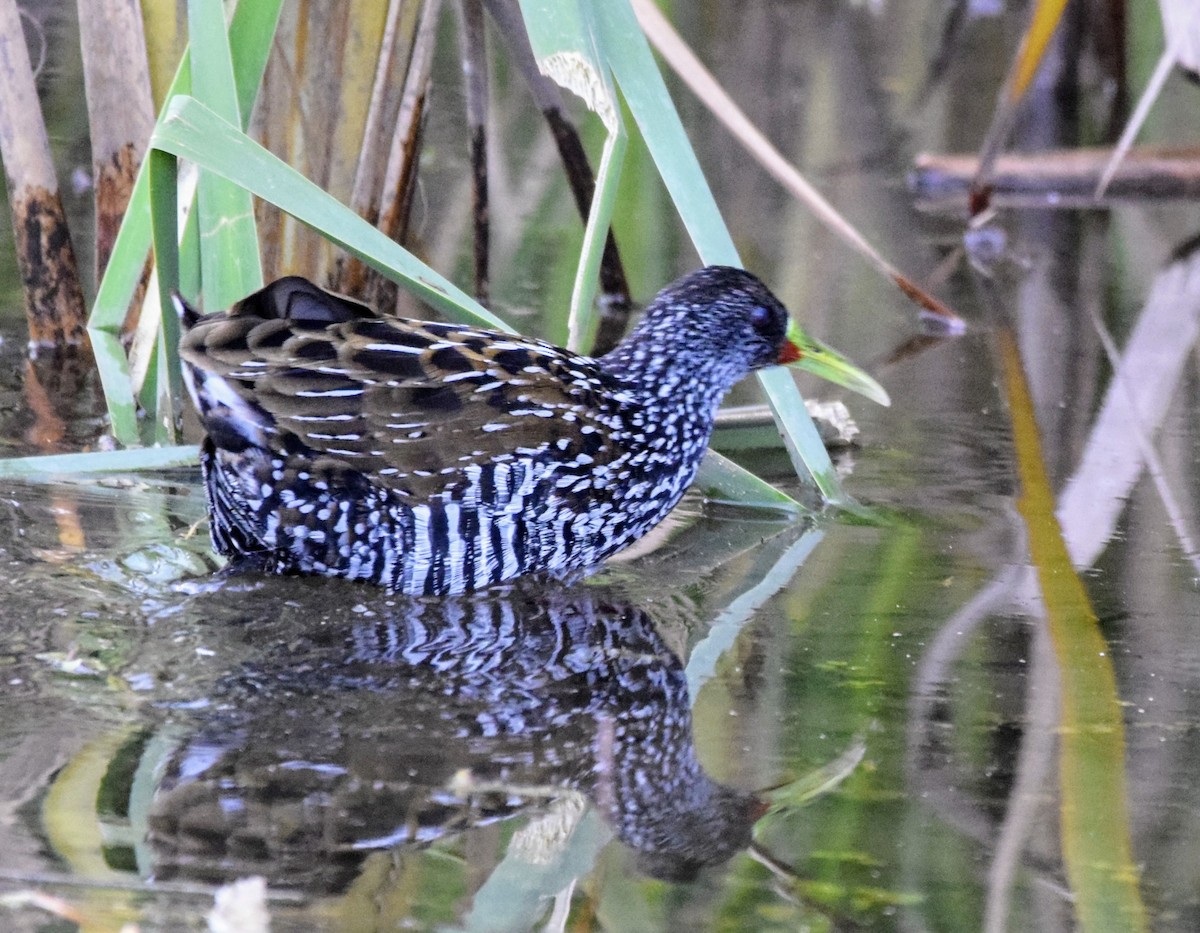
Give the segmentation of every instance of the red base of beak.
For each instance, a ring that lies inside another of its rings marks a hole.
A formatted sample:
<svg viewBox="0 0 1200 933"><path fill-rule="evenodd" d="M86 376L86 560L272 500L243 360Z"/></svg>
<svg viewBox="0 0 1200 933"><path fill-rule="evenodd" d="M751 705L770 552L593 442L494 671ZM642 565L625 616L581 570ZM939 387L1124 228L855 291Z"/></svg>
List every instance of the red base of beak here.
<svg viewBox="0 0 1200 933"><path fill-rule="evenodd" d="M790 340L786 340L780 352L777 363L781 365L792 363L797 361L802 358L803 354L798 346Z"/></svg>

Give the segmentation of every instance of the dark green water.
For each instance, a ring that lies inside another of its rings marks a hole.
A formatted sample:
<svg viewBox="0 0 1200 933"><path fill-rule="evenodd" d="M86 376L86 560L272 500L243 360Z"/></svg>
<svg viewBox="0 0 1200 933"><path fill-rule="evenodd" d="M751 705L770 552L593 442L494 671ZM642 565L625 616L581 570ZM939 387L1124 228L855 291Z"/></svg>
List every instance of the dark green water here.
<svg viewBox="0 0 1200 933"><path fill-rule="evenodd" d="M305 580L213 578L195 472L88 483L0 483L0 893L38 889L69 901L91 930L202 930L215 885L253 874L268 879L273 930L521 929L692 930L1006 930L1137 929L1136 903L1157 931L1200 927L1200 804L1193 775L1200 750L1200 454L1196 353L1200 273L1184 248L1196 230L1192 205L1124 205L1111 211L1002 210L1009 257L988 286L957 257L959 222L915 209L902 181L915 151L971 149L982 136L988 108L968 93L1000 79L1015 23L972 19L945 80L921 102L918 93L940 33L937 4L867 6L763 1L681 16L681 28L752 116L886 255L961 311L969 335L894 358L918 328L906 301L792 203L686 96L679 98L740 251L818 335L868 365L893 395L890 410L848 397L860 444L837 455L847 489L884 519L868 525L832 513L807 523L689 497L666 532L583 584L565 590L526 588L461 602L411 603L359 586ZM1039 510L1019 502L1022 404L1005 378L999 328L1012 320L1064 540L1095 613L1095 624L1041 594L1036 567L1059 579L1072 574L1037 555ZM568 213L552 213L539 238L505 234L498 254L514 307L555 301L566 270L527 261L578 235ZM648 195L620 221L642 296L692 264L670 217ZM13 455L34 449L19 312L4 329L0 430ZM748 847L762 789L810 776L861 746L862 760L824 796L758 823L755 852ZM1025 139L1088 138L1095 88L1085 86L1075 113L1041 96L1020 132ZM739 461L785 484L787 461L765 432L717 437ZM1193 122L1200 99L1173 89L1148 131L1168 141ZM0 914L0 927L23 931L72 929L30 906ZM62 418L66 439L95 434L95 419L78 404ZM1107 359L1097 321L1114 336L1120 366ZM527 120L515 103L497 119Z"/></svg>

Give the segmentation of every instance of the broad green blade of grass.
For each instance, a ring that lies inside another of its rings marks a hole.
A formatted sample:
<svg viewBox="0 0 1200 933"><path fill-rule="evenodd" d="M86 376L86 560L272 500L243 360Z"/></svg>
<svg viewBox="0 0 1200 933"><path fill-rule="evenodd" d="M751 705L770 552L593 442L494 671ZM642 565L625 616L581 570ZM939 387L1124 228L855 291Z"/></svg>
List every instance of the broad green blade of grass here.
<svg viewBox="0 0 1200 933"><path fill-rule="evenodd" d="M620 55L602 24L605 6L589 0L520 0L538 68L565 87L577 93L599 115L609 132L573 295L570 339L573 346L584 345L592 325L592 298L605 232L611 219L617 191L617 172L626 147L625 133L612 83L614 58ZM646 44L630 12L629 17L645 54L624 68L624 80L634 83L657 80L660 95L649 94L654 105L674 118L674 128L649 139L645 123L662 116L662 112L647 116L647 107L635 116L693 240L706 261L739 265L736 253ZM769 486L745 470L713 453L702 464L698 482L723 486L728 496L746 501L792 500L777 491L767 494ZM808 451L816 428L807 433L785 406L797 393L779 398L775 410L784 412L784 431L803 440L788 449L806 451L804 474L820 475L819 488L827 495L831 487L839 501L842 497L824 446ZM685 208L680 202L690 203L695 198L698 206ZM668 181L663 159L673 173ZM801 403L799 419L808 419Z"/></svg>
<svg viewBox="0 0 1200 933"><path fill-rule="evenodd" d="M777 488L744 469L726 457L710 449L702 462L694 484L709 500L781 509L793 515L803 511L798 502Z"/></svg>
<svg viewBox="0 0 1200 933"><path fill-rule="evenodd" d="M152 140L153 146L194 162L274 204L314 229L371 267L400 282L421 299L451 318L512 332L512 328L376 228L192 97L178 96L171 103Z"/></svg>
<svg viewBox="0 0 1200 933"><path fill-rule="evenodd" d="M656 63L627 0L595 3L597 21L609 67L655 163L685 227L703 261L708 264L741 265L739 256Z"/></svg>
<svg viewBox="0 0 1200 933"><path fill-rule="evenodd" d="M200 232L201 281L205 308L210 311L225 308L244 296L261 288L263 283L256 226L250 192L219 175L202 170L197 192L197 204ZM242 126L234 78L234 71L221 0L188 0L193 96L232 126ZM160 268L160 281L164 292L178 283L164 279Z"/></svg>
<svg viewBox="0 0 1200 933"><path fill-rule="evenodd" d="M741 265L739 257L646 41L627 0L613 0L595 5L603 47L618 85L702 260L708 264ZM784 380L790 383L792 377L780 371L768 370L758 374L800 477L811 475L827 498L840 503L844 498L827 453L793 383L792 391L783 391Z"/></svg>
<svg viewBox="0 0 1200 933"><path fill-rule="evenodd" d="M579 352L592 345L597 322L595 300L601 263L617 199L620 175L628 140L625 129L618 119L615 131L608 134L597 175L595 190L585 229L581 255L574 284L570 310L568 348Z"/></svg>
<svg viewBox="0 0 1200 933"><path fill-rule="evenodd" d="M794 464L803 464L826 500L841 507L855 507L853 501L845 494L816 427L807 413L804 401L792 375L782 367L773 367L758 373L777 425L784 426L780 433ZM814 454L819 448L822 456Z"/></svg>
<svg viewBox="0 0 1200 933"><path fill-rule="evenodd" d="M238 108L243 129L247 128L260 90L282 10L283 0L255 0L255 3L238 3L229 22L228 37ZM191 94L190 88L179 88L178 93Z"/></svg>
<svg viewBox="0 0 1200 933"><path fill-rule="evenodd" d="M227 121L240 126L246 124L242 121L233 65L232 50L225 24L222 0L188 0L189 52L191 72L191 94Z"/></svg>
<svg viewBox="0 0 1200 933"><path fill-rule="evenodd" d="M151 243L148 173L144 163L137 179L108 265L94 303L88 326L109 410L114 437L122 444L137 443L138 435L134 391L129 379L129 368L120 337L122 323L139 284ZM283 0L258 0L253 3L238 3L229 26L229 41L234 67L238 102L243 121L248 118L257 94ZM191 93L190 55L185 54L168 94Z"/></svg>
<svg viewBox="0 0 1200 933"><path fill-rule="evenodd" d="M619 130L619 110L605 51L598 40L597 12L593 0L519 0L533 51L540 71L581 98L601 119L610 135Z"/></svg>
<svg viewBox="0 0 1200 933"><path fill-rule="evenodd" d="M137 410L129 372L129 365L119 333L109 329L89 326L89 334L108 410L111 433L120 444L133 444L138 442ZM149 219L138 221L138 225L145 225L146 240L149 241ZM122 232L129 225L128 220L122 226ZM110 262L109 271L114 266Z"/></svg>
<svg viewBox="0 0 1200 933"><path fill-rule="evenodd" d="M0 459L0 479L51 480L90 474L133 472L140 470L161 469L194 465L198 463L198 451L194 445L138 448L124 450L64 454L5 459Z"/></svg>
<svg viewBox="0 0 1200 933"><path fill-rule="evenodd" d="M1055 501L1046 472L1033 406L1015 338L1009 329L1001 329L999 337L1004 383L1011 413L1021 492L1017 503L1027 531L1031 559L1039 579L1047 623L1058 666L1061 696L1060 725L1060 831L1063 856L1080 928L1087 931L1140 931L1148 929L1129 832L1123 714L1109 649L1080 578L1073 567L1055 512Z"/></svg>
<svg viewBox="0 0 1200 933"><path fill-rule="evenodd" d="M151 192L152 224L159 303L159 337L155 345L155 366L143 387L143 399L149 391L154 390L153 406L144 401L147 412L153 412L155 438L158 443L167 443L174 440L175 399L180 397L182 385L178 353L173 352L179 340L179 322L170 298L170 290L179 286L180 264L178 233L178 164L175 158L159 150L151 149L147 157Z"/></svg>
<svg viewBox="0 0 1200 933"><path fill-rule="evenodd" d="M601 119L607 133L572 293L568 330L568 347L579 352L591 345L596 323L595 301L600 265L618 194L620 176L628 140L621 118L619 104L611 76L596 45L597 32L594 15L589 0L558 2L550 0L522 0L521 7L535 58L541 71L562 86L576 93Z"/></svg>

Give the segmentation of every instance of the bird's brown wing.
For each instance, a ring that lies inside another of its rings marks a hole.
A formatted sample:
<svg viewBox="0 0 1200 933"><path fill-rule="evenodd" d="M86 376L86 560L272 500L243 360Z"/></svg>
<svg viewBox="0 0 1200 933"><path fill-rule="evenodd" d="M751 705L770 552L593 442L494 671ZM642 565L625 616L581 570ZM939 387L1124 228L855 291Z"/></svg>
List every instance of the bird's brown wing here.
<svg viewBox="0 0 1200 933"><path fill-rule="evenodd" d="M326 320L313 310L306 318L261 316L262 307L241 305L229 315L202 319L186 334L180 352L190 365L220 378L231 398L205 417L259 417L257 428L280 451L308 450L314 459L330 457L417 501L470 485L474 468L515 460L562 464L556 472L583 472L599 477L621 456L610 436L614 423L613 392L621 392L594 362L536 341L471 328L369 316L367 309L313 288L318 306L322 297L341 302Z"/></svg>

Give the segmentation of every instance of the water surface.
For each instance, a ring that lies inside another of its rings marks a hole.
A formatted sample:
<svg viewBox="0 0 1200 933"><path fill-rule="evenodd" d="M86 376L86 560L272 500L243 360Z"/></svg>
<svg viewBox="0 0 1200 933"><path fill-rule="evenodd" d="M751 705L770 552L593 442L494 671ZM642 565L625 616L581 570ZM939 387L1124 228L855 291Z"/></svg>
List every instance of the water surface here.
<svg viewBox="0 0 1200 933"><path fill-rule="evenodd" d="M689 497L663 535L575 587L522 586L476 599L413 602L342 582L214 576L196 472L69 483L0 484L0 620L0 878L6 891L36 889L65 898L95 929L202 930L214 886L253 874L268 879L273 930L552 929L1072 929L1107 908L1112 928L1138 928L1139 904L1158 931L1200 927L1200 804L1195 787L1200 686L1196 331L1200 305L1192 207L1127 204L1106 212L1002 211L1006 259L980 273L959 257L959 220L916 211L901 182L914 150L975 146L986 108L963 101L1001 73L1006 20L973 20L945 81L919 95L940 32L934 3L886 9L761 1L681 15L681 27L750 113L882 250L963 313L970 333L897 359L893 352L918 332L911 308L772 184L684 97L700 152L743 256L822 337L870 366L893 395L887 411L850 397L860 444L837 455L849 492L876 511L874 523L830 513L802 521ZM19 312L5 328L1 441L15 454L93 439L101 426L86 396L60 412L50 441L21 361ZM650 233L626 226L643 295L694 263L669 219L643 216ZM763 817L768 788L806 778L840 760L848 776L808 804ZM1050 511L1023 500L1031 461L1043 463L1067 550L1057 565L1036 556ZM1023 139L1080 139L1079 111L1046 94L1035 101ZM765 434L718 437L740 461L785 484L788 461ZM555 273L511 272L511 306L551 302ZM1042 588L1074 562L1096 620ZM14 930L67 929L31 906L5 915ZM1013 387L1003 334L1012 329L1028 400ZM1040 433L1040 451L1020 439L1031 411ZM551 217L540 238L560 238ZM1111 331L1120 363L1105 355Z"/></svg>

